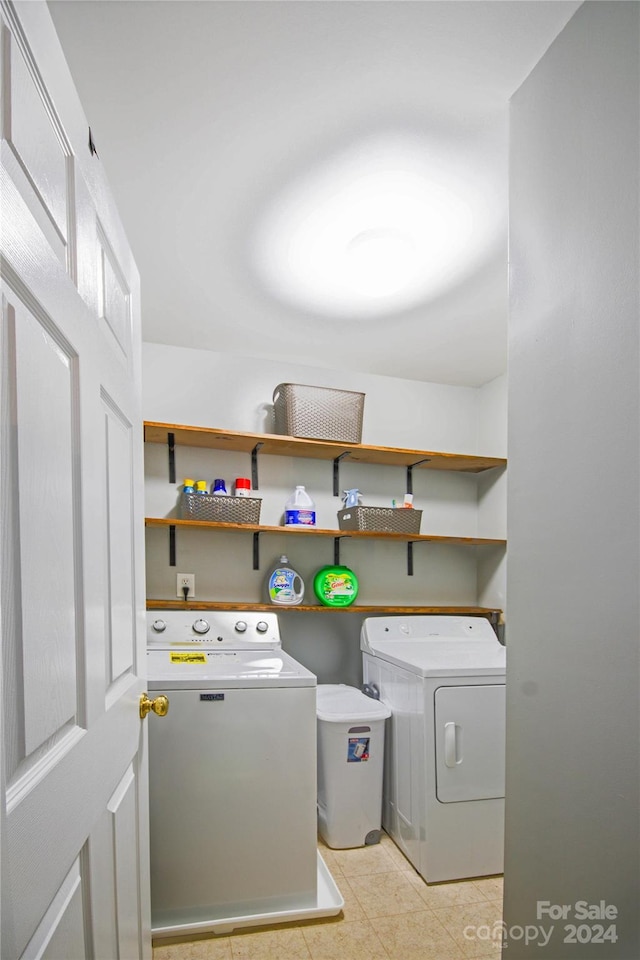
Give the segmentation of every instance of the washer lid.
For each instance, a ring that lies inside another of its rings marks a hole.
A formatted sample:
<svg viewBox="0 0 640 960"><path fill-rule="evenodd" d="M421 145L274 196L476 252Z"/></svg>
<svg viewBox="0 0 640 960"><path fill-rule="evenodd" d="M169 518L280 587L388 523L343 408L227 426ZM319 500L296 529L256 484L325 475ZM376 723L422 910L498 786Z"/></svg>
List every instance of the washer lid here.
<svg viewBox="0 0 640 960"><path fill-rule="evenodd" d="M353 722L360 721L364 722L385 719L391 716L391 711L386 705L379 701L367 696L356 688L342 684L322 684L317 686L317 717L321 720L333 722Z"/></svg>
<svg viewBox="0 0 640 960"><path fill-rule="evenodd" d="M245 687L285 687L316 686L316 676L282 650L258 651L219 649L187 649L181 647L170 649L148 649L147 654L147 673L149 689L159 690Z"/></svg>

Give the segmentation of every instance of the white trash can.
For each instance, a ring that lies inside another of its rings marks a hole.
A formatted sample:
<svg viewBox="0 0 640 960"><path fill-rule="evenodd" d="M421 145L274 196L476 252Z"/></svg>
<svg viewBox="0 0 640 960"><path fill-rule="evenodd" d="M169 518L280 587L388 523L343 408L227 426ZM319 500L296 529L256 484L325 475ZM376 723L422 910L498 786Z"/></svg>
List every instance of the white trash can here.
<svg viewBox="0 0 640 960"><path fill-rule="evenodd" d="M329 847L339 849L379 843L381 828L385 721L392 713L384 704L365 695L356 688L342 684L323 684L317 686L318 824L319 832Z"/></svg>

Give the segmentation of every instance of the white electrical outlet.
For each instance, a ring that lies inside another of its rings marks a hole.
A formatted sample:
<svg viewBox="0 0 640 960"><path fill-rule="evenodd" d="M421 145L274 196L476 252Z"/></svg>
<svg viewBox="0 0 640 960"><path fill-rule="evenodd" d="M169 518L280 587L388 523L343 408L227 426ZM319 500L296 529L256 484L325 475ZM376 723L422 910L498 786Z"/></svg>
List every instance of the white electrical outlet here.
<svg viewBox="0 0 640 960"><path fill-rule="evenodd" d="M195 574L189 574L177 573L177 596L181 599L185 599L183 587L188 587L187 601L195 598Z"/></svg>

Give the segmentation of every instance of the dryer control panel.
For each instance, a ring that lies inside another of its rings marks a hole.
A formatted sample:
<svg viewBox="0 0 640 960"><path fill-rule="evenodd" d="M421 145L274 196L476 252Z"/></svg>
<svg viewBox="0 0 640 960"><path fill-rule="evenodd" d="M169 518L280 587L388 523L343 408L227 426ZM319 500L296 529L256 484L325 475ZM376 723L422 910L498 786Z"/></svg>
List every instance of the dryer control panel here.
<svg viewBox="0 0 640 960"><path fill-rule="evenodd" d="M483 617L427 615L401 616L370 618L364 619L361 635L361 649L369 650L372 644L381 641L405 641L414 639L420 641L431 638L453 640L458 639L473 640L496 641L496 634L488 620Z"/></svg>

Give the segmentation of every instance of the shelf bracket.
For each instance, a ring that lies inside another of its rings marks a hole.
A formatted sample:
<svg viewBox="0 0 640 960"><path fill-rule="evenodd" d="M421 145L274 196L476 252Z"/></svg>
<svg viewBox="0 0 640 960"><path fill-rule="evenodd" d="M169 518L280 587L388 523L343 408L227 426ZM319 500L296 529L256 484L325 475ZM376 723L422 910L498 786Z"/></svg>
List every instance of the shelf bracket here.
<svg viewBox="0 0 640 960"><path fill-rule="evenodd" d="M347 539L350 537L348 536L340 536L334 537L334 565L339 567L340 563L340 543L341 539Z"/></svg>
<svg viewBox="0 0 640 960"><path fill-rule="evenodd" d="M336 497L340 496L339 471L339 465L341 460L349 455L349 451L346 451L333 460L333 496Z"/></svg>
<svg viewBox="0 0 640 960"><path fill-rule="evenodd" d="M418 543L431 542L426 540L415 541L409 540L407 543L407 576L413 576L414 572L413 558L414 554L413 548L414 544Z"/></svg>
<svg viewBox="0 0 640 960"><path fill-rule="evenodd" d="M260 566L259 549L259 544L260 532L256 530L253 534L253 570L259 570Z"/></svg>
<svg viewBox="0 0 640 960"><path fill-rule="evenodd" d="M412 480L412 472L414 467L418 466L423 463L429 462L433 458L424 458L408 466L407 467L406 493L411 494L413 493Z"/></svg>
<svg viewBox="0 0 640 960"><path fill-rule="evenodd" d="M175 436L173 432L168 432L167 436L168 454L168 461L169 483L174 484L176 483L175 460Z"/></svg>
<svg viewBox="0 0 640 960"><path fill-rule="evenodd" d="M259 489L258 468L258 453L263 445L263 442L258 442L251 451L251 475L252 489L256 490ZM254 569L258 569L255 566Z"/></svg>
<svg viewBox="0 0 640 960"><path fill-rule="evenodd" d="M169 527L169 565L175 568L176 564L176 527L172 523Z"/></svg>

